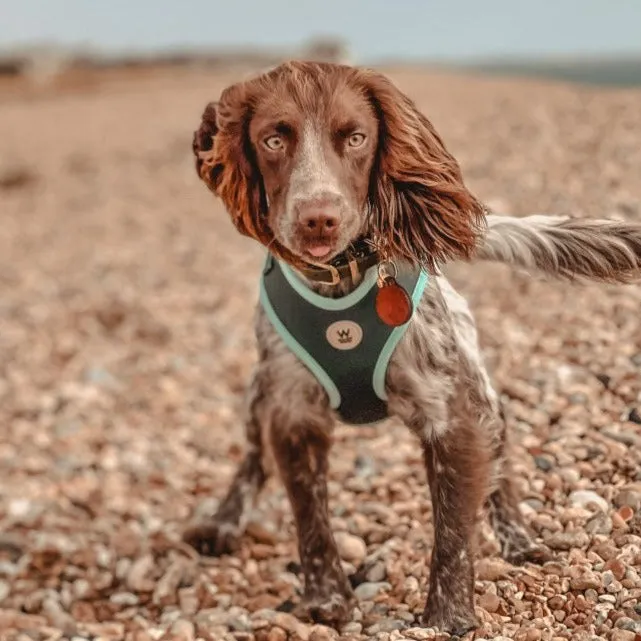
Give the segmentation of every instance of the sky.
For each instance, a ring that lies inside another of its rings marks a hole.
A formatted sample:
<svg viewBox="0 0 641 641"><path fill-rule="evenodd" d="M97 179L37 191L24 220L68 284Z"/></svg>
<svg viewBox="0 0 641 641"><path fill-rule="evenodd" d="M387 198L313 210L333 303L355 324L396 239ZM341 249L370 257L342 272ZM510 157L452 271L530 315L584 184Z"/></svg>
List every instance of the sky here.
<svg viewBox="0 0 641 641"><path fill-rule="evenodd" d="M388 59L461 59L499 57L541 57L587 55L601 57L614 54L641 53L641 0L254 0L0 0L0 49L34 43L85 46L114 51L156 50L181 47L276 46L288 49L316 36L339 36L349 43L355 63L365 63Z"/></svg>

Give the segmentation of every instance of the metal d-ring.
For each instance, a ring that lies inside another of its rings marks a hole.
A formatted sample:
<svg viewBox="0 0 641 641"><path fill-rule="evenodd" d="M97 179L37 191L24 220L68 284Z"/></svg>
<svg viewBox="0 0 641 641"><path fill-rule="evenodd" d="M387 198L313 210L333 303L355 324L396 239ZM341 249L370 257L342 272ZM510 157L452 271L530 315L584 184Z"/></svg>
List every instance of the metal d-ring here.
<svg viewBox="0 0 641 641"><path fill-rule="evenodd" d="M395 263L391 260L387 260L382 262L378 264L378 278L382 283L386 277L390 277L394 279L398 276L398 269ZM384 268L389 266L393 267L393 275L384 273Z"/></svg>

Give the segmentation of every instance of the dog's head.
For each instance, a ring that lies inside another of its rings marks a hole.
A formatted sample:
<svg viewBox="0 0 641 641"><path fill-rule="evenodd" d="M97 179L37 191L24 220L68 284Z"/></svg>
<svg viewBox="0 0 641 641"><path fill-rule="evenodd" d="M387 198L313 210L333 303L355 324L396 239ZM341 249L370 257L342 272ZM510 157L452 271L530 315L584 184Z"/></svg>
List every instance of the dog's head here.
<svg viewBox="0 0 641 641"><path fill-rule="evenodd" d="M411 101L384 76L376 72L340 65L291 61L253 79L225 88L218 102L208 104L194 138L193 148L200 177L223 201L239 231L260 241L273 253L295 265L328 262L361 236L377 239L391 256L429 268L446 259L470 257L483 221L483 206L465 187L459 167L432 126Z"/></svg>

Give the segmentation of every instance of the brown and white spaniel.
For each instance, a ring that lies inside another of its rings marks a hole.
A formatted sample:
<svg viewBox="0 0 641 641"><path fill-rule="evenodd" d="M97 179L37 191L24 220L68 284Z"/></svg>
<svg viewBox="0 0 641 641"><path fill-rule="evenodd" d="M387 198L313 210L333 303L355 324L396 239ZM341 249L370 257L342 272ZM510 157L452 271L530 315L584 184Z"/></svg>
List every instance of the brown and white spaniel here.
<svg viewBox="0 0 641 641"><path fill-rule="evenodd" d="M486 510L505 559L513 563L545 561L549 552L534 541L518 510L506 451L506 428L499 402L480 355L475 324L466 302L439 272L438 266L455 259L499 261L561 277L627 282L639 274L641 259L641 226L611 221L591 221L542 216L518 218L492 216L464 184L460 168L429 121L391 81L377 72L347 66L307 62L288 62L253 79L233 85L205 109L193 146L199 176L225 205L239 231L260 241L273 256L291 266L304 286L324 296L338 298L350 292L362 282L364 267L383 260L429 271L429 281L400 342L392 354L385 378L387 412L403 420L422 446L433 506L434 535L429 590L423 621L458 635L478 625L474 610L474 564L477 524ZM185 539L206 555L231 551L244 529L247 515L268 475L267 461L274 460L288 493L296 523L305 588L298 614L337 626L349 619L356 599L344 573L329 523L327 489L328 457L336 416L324 387L288 347L259 306L257 318L259 361L248 395L246 425L248 450L215 516L185 532ZM371 247L353 255L356 247Z"/></svg>

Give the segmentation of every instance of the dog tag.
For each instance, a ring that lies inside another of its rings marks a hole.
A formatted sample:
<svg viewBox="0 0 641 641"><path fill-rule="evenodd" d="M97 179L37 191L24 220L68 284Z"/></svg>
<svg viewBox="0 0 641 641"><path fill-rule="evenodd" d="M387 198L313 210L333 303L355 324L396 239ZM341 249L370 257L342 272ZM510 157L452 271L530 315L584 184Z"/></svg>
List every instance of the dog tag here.
<svg viewBox="0 0 641 641"><path fill-rule="evenodd" d="M410 320L413 312L413 303L407 291L398 283L394 277L388 275L378 280L378 284L379 290L376 295L375 304L377 314L383 323L392 327L397 327L406 323Z"/></svg>

